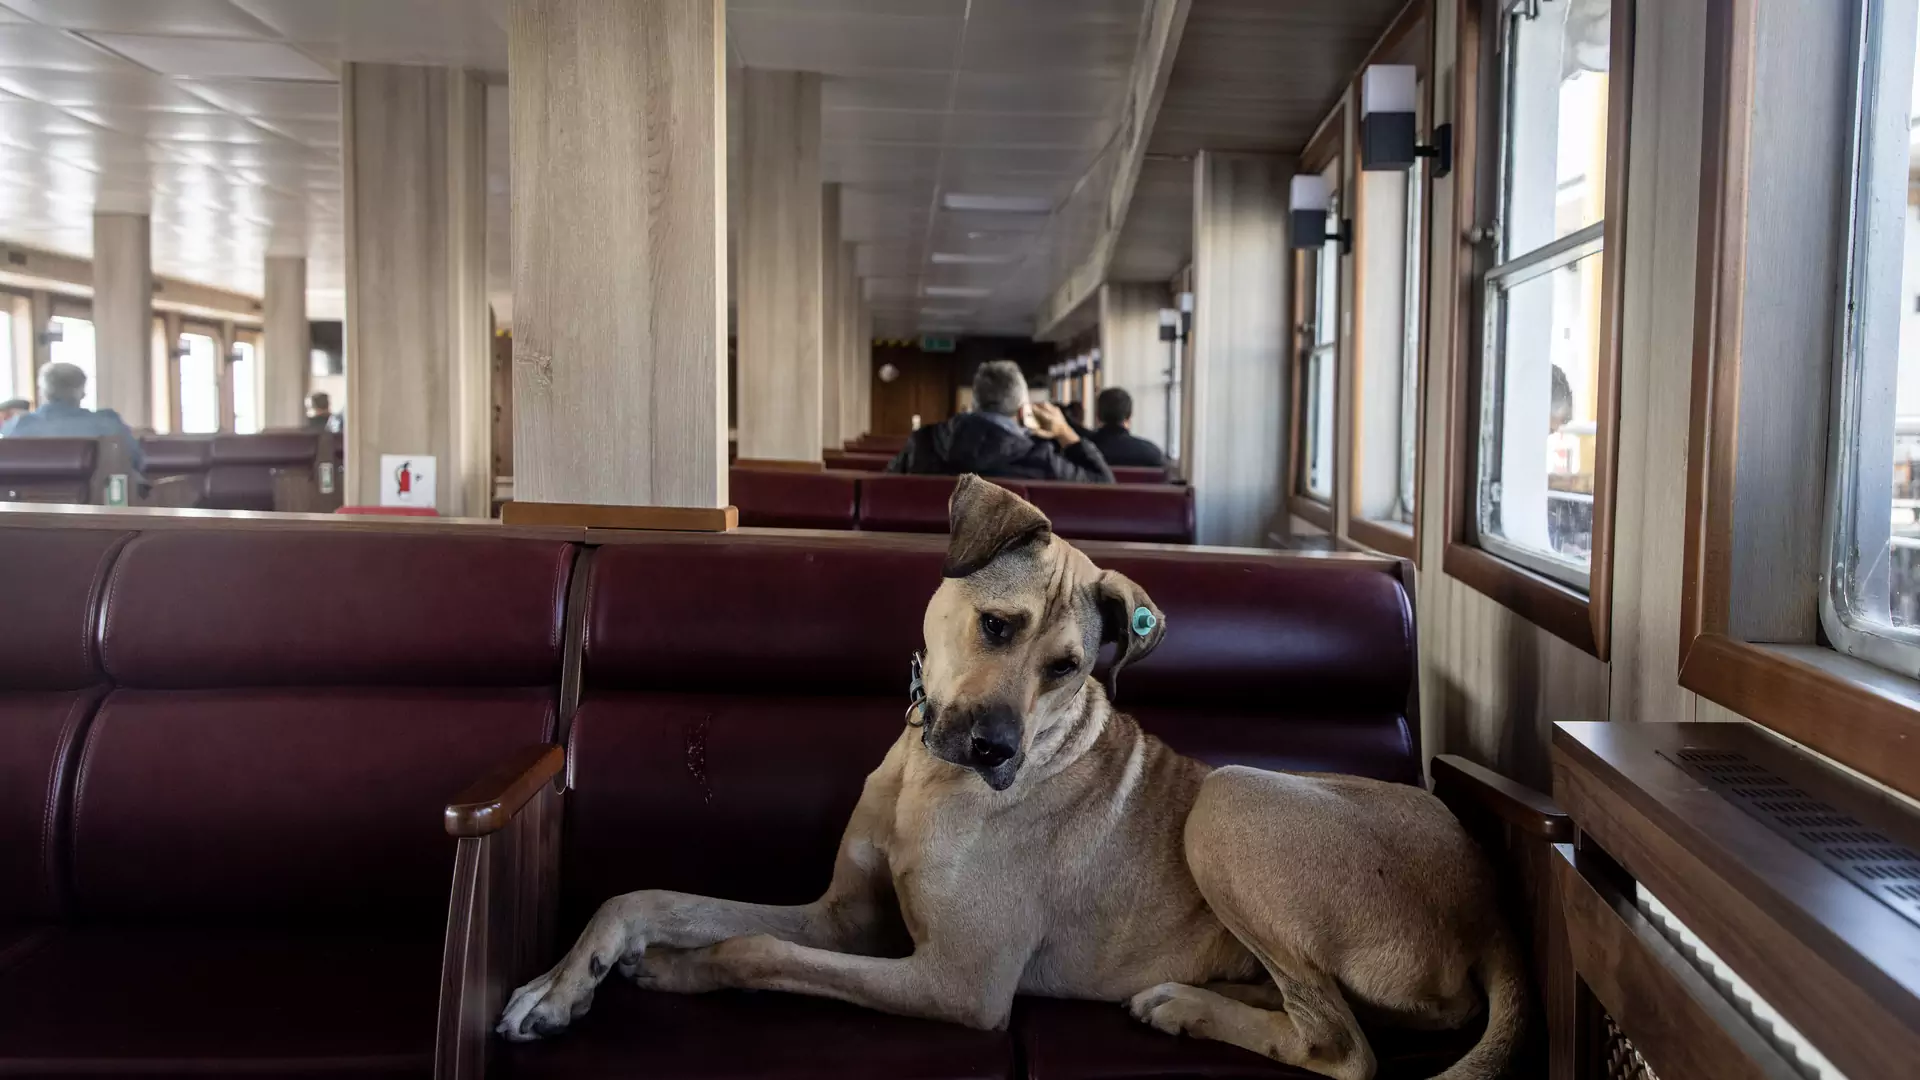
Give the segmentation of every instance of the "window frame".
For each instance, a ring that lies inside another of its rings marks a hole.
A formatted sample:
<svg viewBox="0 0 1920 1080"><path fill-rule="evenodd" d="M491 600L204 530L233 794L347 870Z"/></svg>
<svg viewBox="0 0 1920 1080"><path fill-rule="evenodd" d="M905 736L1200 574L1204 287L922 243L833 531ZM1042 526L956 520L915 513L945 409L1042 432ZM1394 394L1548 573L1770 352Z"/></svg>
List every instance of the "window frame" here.
<svg viewBox="0 0 1920 1080"><path fill-rule="evenodd" d="M1336 529L1335 506L1342 502L1340 457L1345 427L1341 376L1351 320L1350 289L1344 286L1352 255L1350 244L1342 246L1333 275L1335 291L1335 324L1330 377L1333 381L1333 403L1330 411L1333 481L1329 496L1324 500L1306 491L1304 482L1307 453L1307 369L1314 343L1309 339L1314 330L1309 305L1320 302L1309 286L1314 260L1322 256L1325 247L1293 251L1293 320L1290 351L1290 413L1287 473L1288 512L1332 536ZM1335 205L1344 221L1351 187L1346 130L1347 104L1343 99L1323 121L1301 155L1298 170L1303 174L1324 172L1333 167L1339 178Z"/></svg>
<svg viewBox="0 0 1920 1080"><path fill-rule="evenodd" d="M254 433L267 431L263 398L263 379L264 331L228 322L226 326L228 333L225 355L224 430L238 434L238 380L233 370L235 352L241 344L246 344L253 350L254 406L257 427Z"/></svg>
<svg viewBox="0 0 1920 1080"><path fill-rule="evenodd" d="M1456 235L1447 282L1455 309L1448 370L1443 572L1604 662L1610 653L1612 573L1619 416L1618 388L1621 351L1631 107L1634 76L1635 0L1611 0L1605 207L1601 232L1605 260L1601 286L1599 386L1596 414L1593 546L1586 591L1487 549L1478 538L1481 408L1483 402L1488 283L1497 255L1485 241L1500 213L1500 79L1495 41L1515 0L1458 0L1453 194Z"/></svg>
<svg viewBox="0 0 1920 1080"><path fill-rule="evenodd" d="M1742 508L1773 503L1781 477L1741 465L1737 435L1742 421L1742 367L1749 387L1769 381L1771 357L1746 355L1748 263L1747 203L1754 173L1780 166L1755 149L1751 120L1766 90L1756 86L1759 40L1756 24L1759 0L1708 0L1699 251L1688 442L1686 524L1678 664L1680 686L1897 791L1920 798L1920 687L1920 682L1829 647L1820 639L1817 613L1789 633L1757 628L1780 620L1755 618L1755 589L1745 588L1734 563L1739 556L1752 576L1757 547L1772 552L1790 547L1775 535L1754 536L1743 525ZM1839 307L1843 293L1801 289L1794 296L1801 306ZM1838 342L1812 374L1822 387L1835 386ZM1793 578L1806 580L1805 591L1823 595L1817 566L1804 566ZM1823 409L1817 417L1793 419L1818 425L1831 443L1834 409ZM1841 220L1841 214L1808 205L1809 221ZM1773 175L1769 186L1791 185L1795 178ZM1817 559L1826 559L1824 521ZM1774 566L1767 565L1762 580L1778 579ZM1807 37L1774 32L1799 44ZM1797 159L1811 156L1806 148L1794 148ZM1790 580L1784 592L1802 591ZM1835 245L1842 261L1849 249ZM1799 596L1799 610L1813 606ZM1851 199L1851 179L1842 184Z"/></svg>
<svg viewBox="0 0 1920 1080"><path fill-rule="evenodd" d="M1403 365L1410 330L1418 335L1413 360L1417 373L1414 407L1413 502L1408 523L1367 517L1362 504L1366 397L1360 392L1367 356L1365 325L1366 265L1366 186L1362 169L1354 162L1352 196L1355 262L1353 270L1352 399L1348 404L1349 491L1341 503L1344 535L1358 546L1421 563L1422 511L1425 500L1426 407L1431 325L1430 303L1433 287L1432 228L1435 182L1424 159L1416 161L1406 174L1418 216L1407 228L1414 242L1402 263L1403 310L1401 332L1389 348ZM1376 63L1412 63L1421 84L1424 115L1419 118L1416 139L1430 143L1436 104L1433 70L1435 33L1432 5L1422 0L1409 4L1376 44L1349 85L1347 100L1355 105L1355 124L1365 70ZM1405 276L1417 271L1417 291L1405 289ZM1404 401L1395 403L1405 426ZM1392 447L1396 459L1403 457L1403 445ZM1404 396L1404 376L1398 383Z"/></svg>

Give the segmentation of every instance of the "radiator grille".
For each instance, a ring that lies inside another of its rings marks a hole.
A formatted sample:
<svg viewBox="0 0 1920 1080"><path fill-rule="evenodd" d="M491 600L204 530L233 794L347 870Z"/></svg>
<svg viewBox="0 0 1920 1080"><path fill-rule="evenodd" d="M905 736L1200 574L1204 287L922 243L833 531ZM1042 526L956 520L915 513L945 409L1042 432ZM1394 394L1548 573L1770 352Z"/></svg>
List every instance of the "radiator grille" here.
<svg viewBox="0 0 1920 1080"><path fill-rule="evenodd" d="M1604 1020L1604 1045L1602 1051L1606 1080L1659 1080L1657 1074L1651 1069L1631 1042L1620 1030L1610 1015L1605 1015Z"/></svg>
<svg viewBox="0 0 1920 1080"><path fill-rule="evenodd" d="M1784 779L1739 752L1693 748L1662 755L1806 853L1920 927L1920 854Z"/></svg>

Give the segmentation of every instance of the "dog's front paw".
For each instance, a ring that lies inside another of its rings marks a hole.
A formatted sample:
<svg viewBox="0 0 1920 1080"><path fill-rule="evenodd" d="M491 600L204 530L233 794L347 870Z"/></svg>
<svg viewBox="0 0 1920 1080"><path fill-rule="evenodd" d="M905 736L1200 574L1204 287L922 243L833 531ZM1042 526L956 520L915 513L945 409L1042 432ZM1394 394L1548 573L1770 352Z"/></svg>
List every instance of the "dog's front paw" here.
<svg viewBox="0 0 1920 1080"><path fill-rule="evenodd" d="M575 985L580 980L570 980L564 975L564 964L516 990L511 996L495 1029L497 1033L515 1042L531 1041L559 1033L588 1010L592 1002L594 986L590 980L583 986Z"/></svg>
<svg viewBox="0 0 1920 1080"><path fill-rule="evenodd" d="M1207 1009L1202 996L1205 992L1184 984L1168 982L1152 987L1135 995L1129 1002L1129 1012L1138 1020L1162 1032L1174 1035L1199 1034L1196 1029Z"/></svg>

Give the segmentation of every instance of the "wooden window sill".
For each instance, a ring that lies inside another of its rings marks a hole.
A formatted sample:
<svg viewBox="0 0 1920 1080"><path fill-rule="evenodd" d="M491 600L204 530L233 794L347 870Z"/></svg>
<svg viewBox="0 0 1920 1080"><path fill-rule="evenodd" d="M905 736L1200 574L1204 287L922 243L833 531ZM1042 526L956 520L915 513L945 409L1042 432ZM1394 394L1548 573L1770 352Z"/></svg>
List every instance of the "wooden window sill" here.
<svg viewBox="0 0 1920 1080"><path fill-rule="evenodd" d="M1456 541L1448 543L1443 556L1443 572L1499 603L1534 624L1603 661L1608 660L1608 626L1604 612L1596 611L1588 596L1561 583L1501 559L1471 545Z"/></svg>
<svg viewBox="0 0 1920 1080"><path fill-rule="evenodd" d="M1348 536L1364 549L1375 551L1412 561L1417 548L1413 526L1393 521L1378 521L1352 517L1348 522Z"/></svg>
<svg viewBox="0 0 1920 1080"><path fill-rule="evenodd" d="M1288 509L1289 513L1329 533L1334 531L1333 513L1329 504L1312 497L1296 493L1288 498Z"/></svg>

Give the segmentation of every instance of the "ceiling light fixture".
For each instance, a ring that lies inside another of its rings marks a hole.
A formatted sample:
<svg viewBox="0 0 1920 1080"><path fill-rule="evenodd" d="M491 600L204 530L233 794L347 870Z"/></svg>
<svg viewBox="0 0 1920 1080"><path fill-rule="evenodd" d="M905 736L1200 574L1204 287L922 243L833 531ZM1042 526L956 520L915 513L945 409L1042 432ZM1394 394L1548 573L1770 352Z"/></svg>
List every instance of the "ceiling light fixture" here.
<svg viewBox="0 0 1920 1080"><path fill-rule="evenodd" d="M985 287L929 285L923 288L922 295L929 298L962 299L973 299L984 298L991 295L992 290Z"/></svg>
<svg viewBox="0 0 1920 1080"><path fill-rule="evenodd" d="M1054 203L1050 198L1031 196L990 195L955 193L948 192L943 196L942 203L947 210L989 212L1019 214L1034 214L1051 213Z"/></svg>
<svg viewBox="0 0 1920 1080"><path fill-rule="evenodd" d="M936 252L929 257L933 265L1004 265L1017 262L1020 256L1012 254L980 254Z"/></svg>

